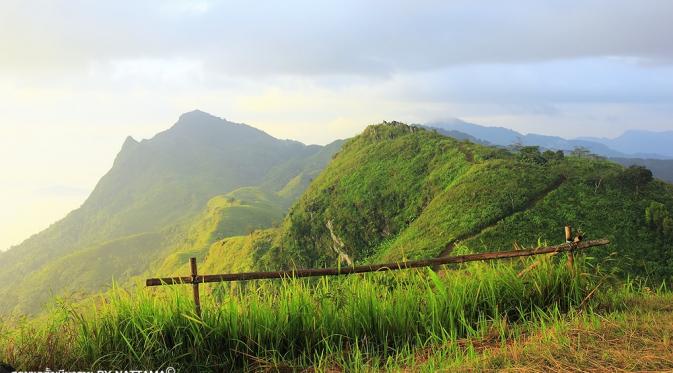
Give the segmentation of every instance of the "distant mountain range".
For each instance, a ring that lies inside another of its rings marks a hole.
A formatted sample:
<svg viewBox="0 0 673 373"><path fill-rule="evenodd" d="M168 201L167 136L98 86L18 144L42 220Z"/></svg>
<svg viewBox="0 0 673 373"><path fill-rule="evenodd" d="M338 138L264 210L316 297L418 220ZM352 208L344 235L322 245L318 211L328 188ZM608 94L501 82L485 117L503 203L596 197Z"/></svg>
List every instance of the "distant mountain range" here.
<svg viewBox="0 0 673 373"><path fill-rule="evenodd" d="M571 151L578 147L587 148L593 153L610 159L625 166L636 165L642 165L651 169L656 176L669 182L673 182L673 131L661 132L654 132L638 130L630 130L615 139L599 138L591 138L565 139L560 137L535 134L523 134L513 130L501 127L492 127L466 122L459 119L452 119L447 121L427 123L425 127L436 129L439 133L462 140L466 139L475 142L500 146L509 146L515 144L520 144L526 146L538 146L545 149Z"/></svg>
<svg viewBox="0 0 673 373"><path fill-rule="evenodd" d="M424 126L449 131L460 132L491 144L501 146L508 146L517 143L526 146L539 146L543 148L570 151L577 147L585 147L595 154L607 157L637 158L654 159L673 159L673 131L663 132L653 132L637 130L630 130L615 139L597 138L588 138L566 139L556 136L533 134L523 134L513 130L501 127L492 127L466 122L459 119L453 119L446 121L428 123Z"/></svg>
<svg viewBox="0 0 673 373"><path fill-rule="evenodd" d="M613 139L588 137L582 139L587 141L598 142L623 153L635 155L641 158L650 158L654 159L669 158L673 158L673 131L657 132L638 130L629 130L620 136Z"/></svg>

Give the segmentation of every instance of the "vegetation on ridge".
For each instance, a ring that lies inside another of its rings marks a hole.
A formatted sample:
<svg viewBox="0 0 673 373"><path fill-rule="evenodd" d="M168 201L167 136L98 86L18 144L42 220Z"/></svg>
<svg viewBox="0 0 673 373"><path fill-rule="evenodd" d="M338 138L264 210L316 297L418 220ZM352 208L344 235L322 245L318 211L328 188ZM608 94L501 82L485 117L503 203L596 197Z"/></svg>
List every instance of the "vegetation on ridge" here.
<svg viewBox="0 0 673 373"><path fill-rule="evenodd" d="M353 262L407 259L450 254L455 247L463 251L508 250L516 243L530 247L540 242L556 243L564 240L562 226L570 225L592 238L608 238L613 242L608 250L599 250L593 255L608 260L602 264L623 276L646 276L652 281L670 280L673 273L673 251L662 230L646 220L646 211L653 202L663 211L673 211L673 186L654 179L646 169L635 167L625 169L609 161L583 154L565 156L558 152L540 152L536 147L527 147L516 152L456 140L425 129L392 122L368 127L361 135L347 141L324 171L317 177L290 211L281 226L262 235L250 235L247 240L261 239L244 245L252 251L211 268L225 272L233 269L278 269L282 267L334 266L346 257ZM241 245L241 239L228 239L213 245L218 250L206 255L206 261L213 263L221 252L235 253L228 245Z"/></svg>

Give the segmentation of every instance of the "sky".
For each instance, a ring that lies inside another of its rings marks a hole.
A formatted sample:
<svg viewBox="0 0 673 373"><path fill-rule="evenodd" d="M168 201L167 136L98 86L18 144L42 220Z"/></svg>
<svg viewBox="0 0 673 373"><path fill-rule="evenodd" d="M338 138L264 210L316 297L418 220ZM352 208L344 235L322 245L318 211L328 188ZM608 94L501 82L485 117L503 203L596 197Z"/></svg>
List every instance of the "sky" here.
<svg viewBox="0 0 673 373"><path fill-rule="evenodd" d="M418 124L456 118L482 124L508 127L524 133L532 132L566 137L593 136L615 137L626 129L673 130L673 0L460 1L169 1L4 0L0 6L0 250L19 243L79 206L108 169L127 135L146 139L174 124L180 114L197 108L232 121L250 124L275 136L322 144L357 134L367 125L391 119Z"/></svg>

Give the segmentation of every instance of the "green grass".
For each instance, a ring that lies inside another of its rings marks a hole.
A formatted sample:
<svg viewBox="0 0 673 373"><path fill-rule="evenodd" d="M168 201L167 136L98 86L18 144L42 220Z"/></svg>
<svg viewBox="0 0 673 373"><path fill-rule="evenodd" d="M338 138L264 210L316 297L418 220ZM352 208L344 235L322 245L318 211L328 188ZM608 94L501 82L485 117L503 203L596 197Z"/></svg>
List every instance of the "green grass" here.
<svg viewBox="0 0 673 373"><path fill-rule="evenodd" d="M517 211L524 210L530 202L554 189L563 180L560 176L549 172L542 167L528 164L511 162L504 160L492 160L474 166L457 180L435 196L425 207L420 215L404 230L391 248L386 252L380 252L376 255L383 258L416 257L430 257L439 255L443 247L452 242L479 232L484 228Z"/></svg>
<svg viewBox="0 0 673 373"><path fill-rule="evenodd" d="M143 289L133 293L117 289L84 309L58 308L46 319L34 321L7 321L0 336L0 358L21 369L35 369L47 366L75 369L117 368L174 366L187 371L241 370L315 367L323 371L335 364L348 371L365 367L384 368L389 364L400 363L400 355L432 346L454 344L461 339L483 337L504 324L539 324L562 318L565 313L581 306L588 312L599 303L613 306L619 303L617 297L607 298L600 291L587 303L587 297L600 280L596 275L582 270L583 264L578 262L575 276L558 259L546 259L542 265L522 278L516 276L520 266L507 263L466 265L452 271L439 274L428 270L385 273L316 280L290 280L279 283L257 282L230 288L225 286L204 287L202 298L205 302L202 319L195 316L188 287ZM522 260L522 265L529 265L531 260Z"/></svg>

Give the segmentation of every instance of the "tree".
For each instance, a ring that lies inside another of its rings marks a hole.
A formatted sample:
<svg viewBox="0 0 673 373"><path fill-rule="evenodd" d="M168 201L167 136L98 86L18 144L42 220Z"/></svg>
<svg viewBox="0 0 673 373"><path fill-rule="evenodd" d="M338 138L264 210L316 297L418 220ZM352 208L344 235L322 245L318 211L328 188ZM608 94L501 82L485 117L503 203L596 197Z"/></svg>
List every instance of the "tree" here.
<svg viewBox="0 0 673 373"><path fill-rule="evenodd" d="M516 140L508 147L515 152L518 152L524 147L522 138L519 136L517 136Z"/></svg>
<svg viewBox="0 0 673 373"><path fill-rule="evenodd" d="M525 162L540 164L545 164L547 161L540 151L539 146L524 146L520 148L518 154L520 159Z"/></svg>
<svg viewBox="0 0 673 373"><path fill-rule="evenodd" d="M604 177L601 175L597 175L589 178L588 181L593 184L594 188L594 193L597 194L604 181Z"/></svg>
<svg viewBox="0 0 673 373"><path fill-rule="evenodd" d="M618 179L621 184L625 187L635 190L636 195L638 194L640 189L650 183L653 179L653 175L651 171L644 166L632 165L623 171L620 175Z"/></svg>
<svg viewBox="0 0 673 373"><path fill-rule="evenodd" d="M587 158L591 157L592 153L591 152L588 148L580 146L577 147L576 147L571 151L570 155L573 156L581 158Z"/></svg>
<svg viewBox="0 0 673 373"><path fill-rule="evenodd" d="M652 227L660 227L662 224L664 219L667 215L667 211L665 205L661 203L657 202L651 202L649 206L646 209L645 213L646 223Z"/></svg>
<svg viewBox="0 0 673 373"><path fill-rule="evenodd" d="M487 152L483 155L484 160L495 159L507 159L512 157L512 153L508 150L504 148L493 148Z"/></svg>
<svg viewBox="0 0 673 373"><path fill-rule="evenodd" d="M554 161L559 161L564 159L564 152L561 150L556 151L550 150L545 150L542 154L542 156L545 160L549 162Z"/></svg>
<svg viewBox="0 0 673 373"><path fill-rule="evenodd" d="M645 213L646 223L653 229L662 236L668 239L673 239L673 218L664 204L657 202L651 202L649 206L646 209Z"/></svg>
<svg viewBox="0 0 673 373"><path fill-rule="evenodd" d="M669 239L673 239L673 218L670 216L666 216L662 222L662 233L665 237Z"/></svg>

